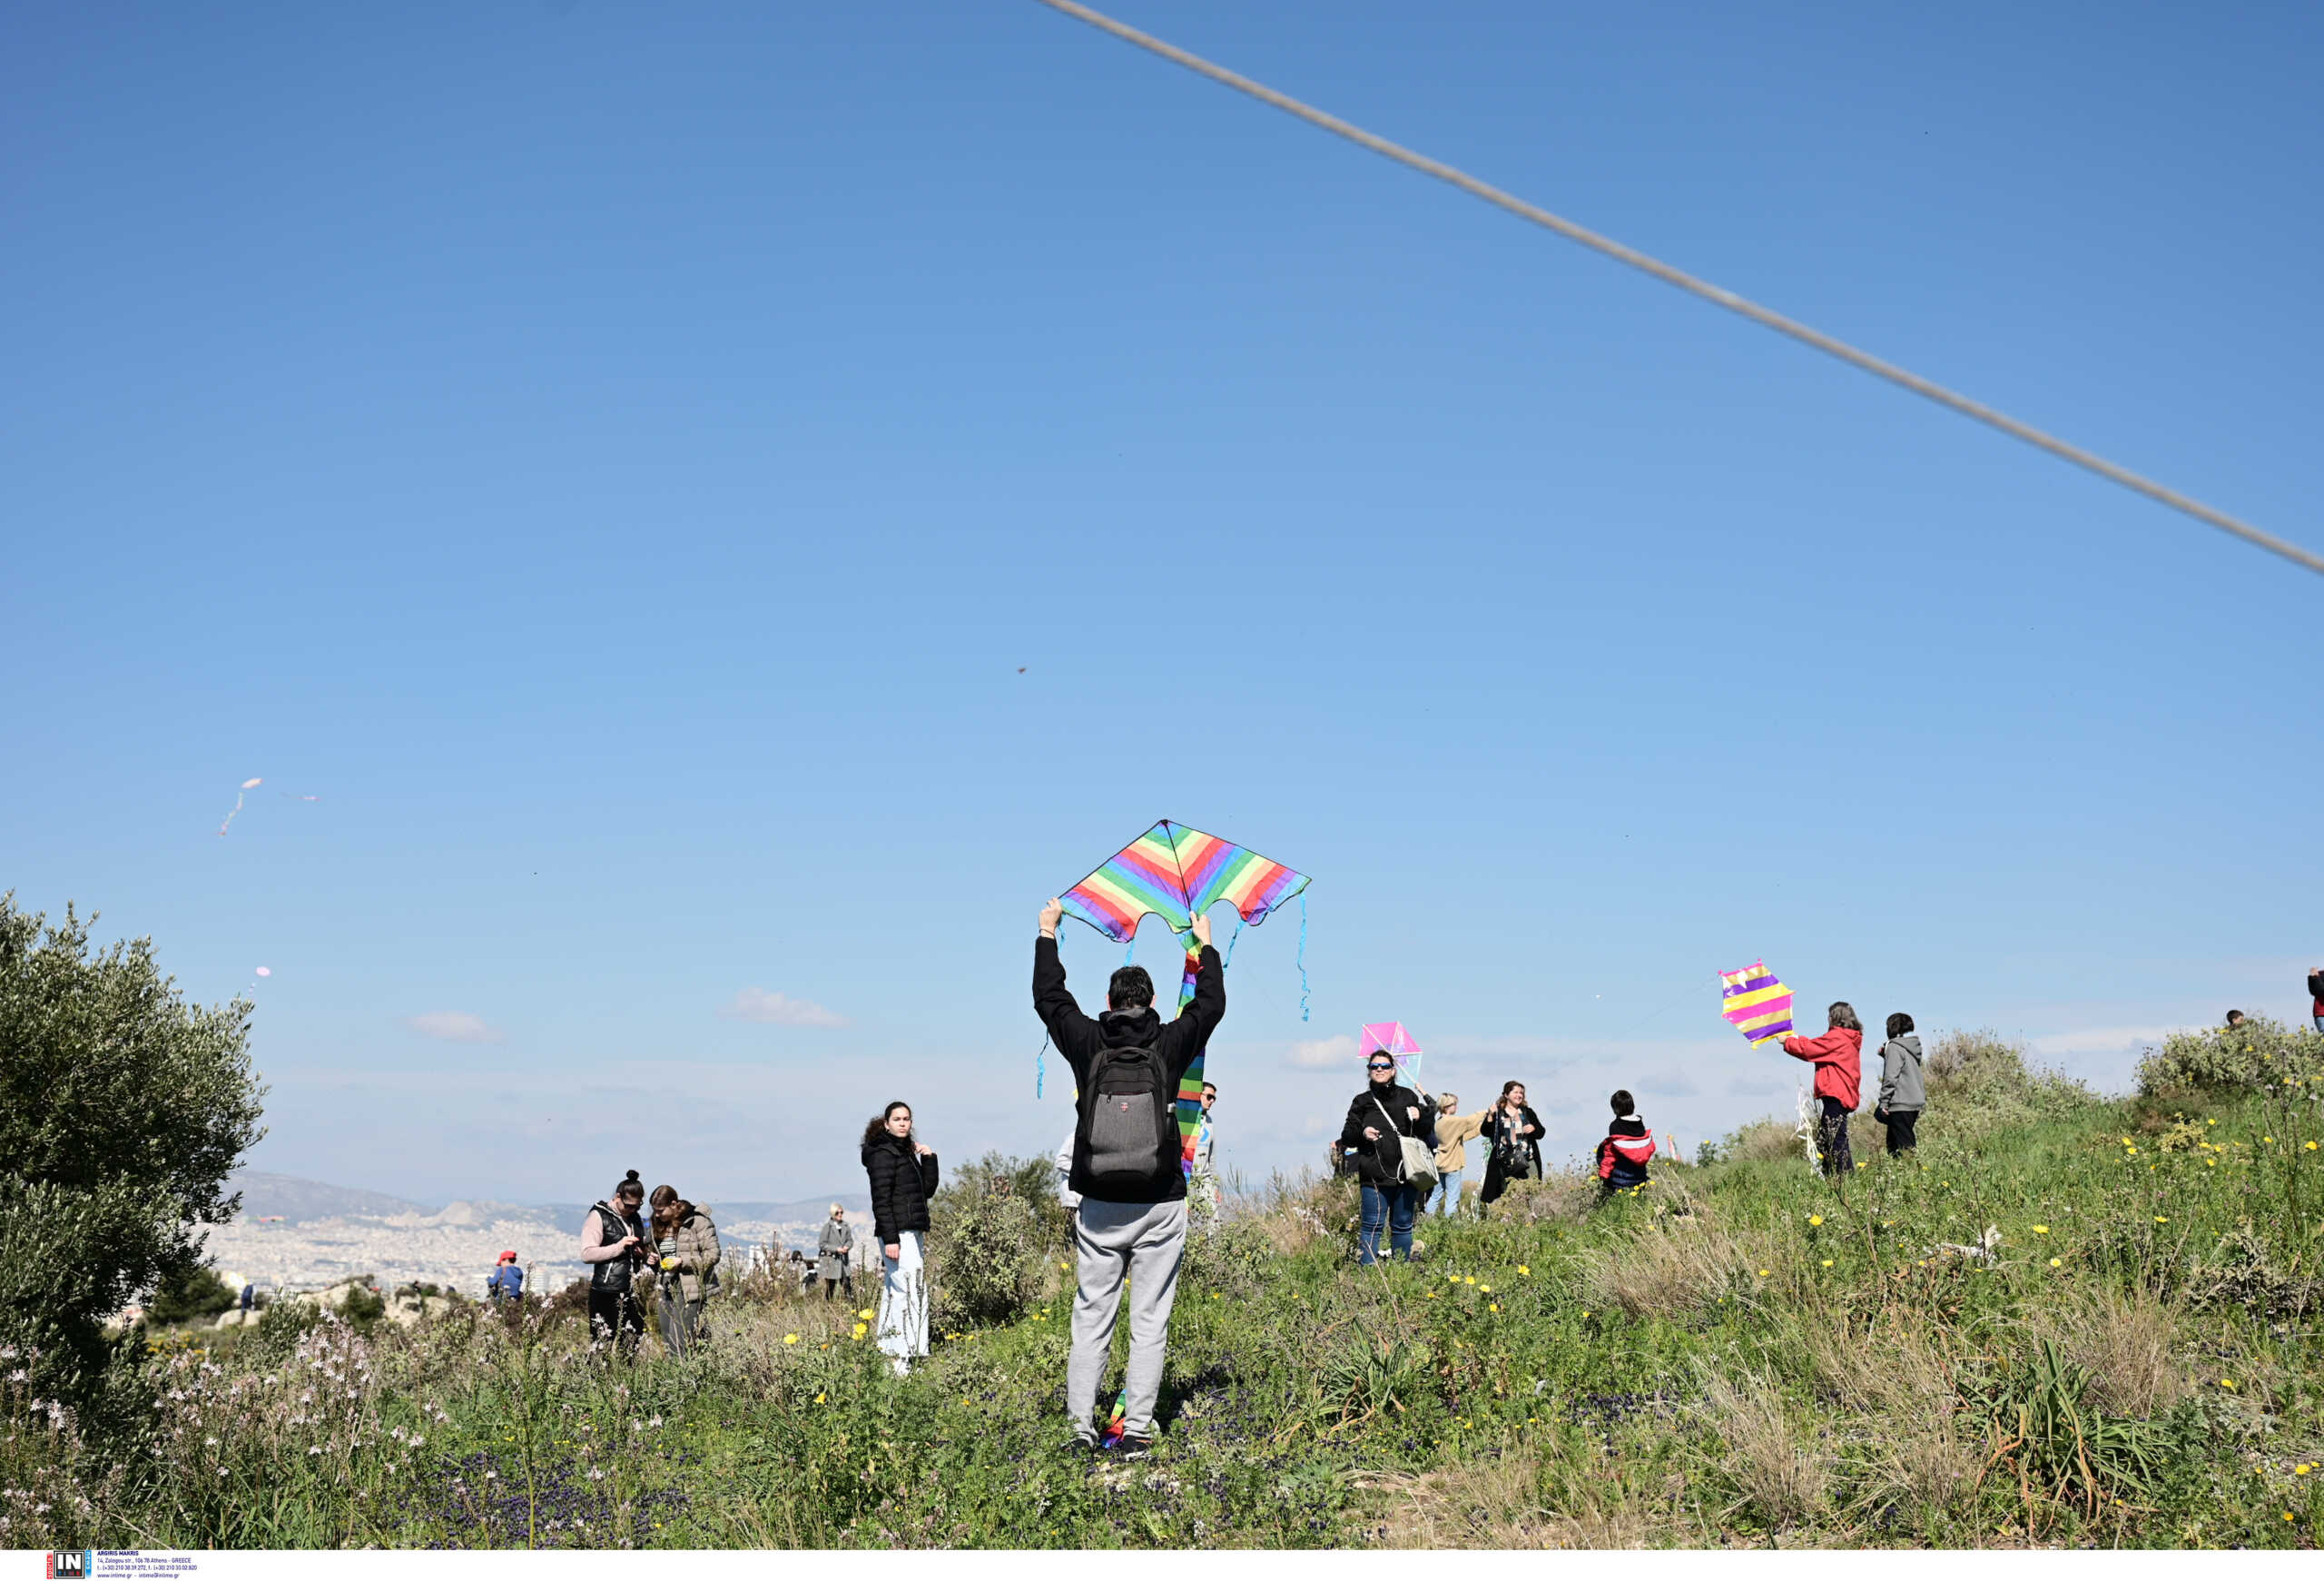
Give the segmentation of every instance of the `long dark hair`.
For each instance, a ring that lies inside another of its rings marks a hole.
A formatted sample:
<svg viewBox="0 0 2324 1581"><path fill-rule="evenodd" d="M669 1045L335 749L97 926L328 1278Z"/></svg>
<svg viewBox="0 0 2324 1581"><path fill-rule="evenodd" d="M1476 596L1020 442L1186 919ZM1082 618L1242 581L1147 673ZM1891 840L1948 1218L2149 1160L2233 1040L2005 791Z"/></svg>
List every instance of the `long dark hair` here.
<svg viewBox="0 0 2324 1581"><path fill-rule="evenodd" d="M680 1197L674 1187L665 1183L654 1189L649 1199L653 1207L652 1226L656 1240L664 1239L675 1231L694 1210L694 1205Z"/></svg>
<svg viewBox="0 0 2324 1581"><path fill-rule="evenodd" d="M899 1107L910 1111L911 1105L902 1101L891 1101L883 1109L881 1114L868 1122L862 1139L862 1146L869 1147L888 1135L887 1120ZM911 1140L909 1132L905 1140Z"/></svg>

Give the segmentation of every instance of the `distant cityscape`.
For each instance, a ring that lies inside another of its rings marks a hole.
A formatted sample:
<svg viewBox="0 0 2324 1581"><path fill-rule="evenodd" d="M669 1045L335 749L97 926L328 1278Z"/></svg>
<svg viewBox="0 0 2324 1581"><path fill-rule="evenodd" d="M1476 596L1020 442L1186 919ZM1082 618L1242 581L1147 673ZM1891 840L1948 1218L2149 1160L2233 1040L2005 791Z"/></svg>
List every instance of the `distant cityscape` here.
<svg viewBox="0 0 2324 1581"><path fill-rule="evenodd" d="M241 1171L228 1182L243 1199L234 1220L205 1230L208 1260L232 1283L252 1282L262 1291L319 1290L366 1274L383 1289L424 1282L478 1299L501 1251L517 1250L530 1290L554 1290L587 1273L578 1256L578 1239L588 1204L545 1206L457 1200L438 1209L379 1193L259 1171ZM781 1258L795 1249L811 1258L832 1202L840 1202L857 1232L857 1266L868 1266L872 1253L868 1197L845 1192L790 1202L702 1203L718 1226L726 1264L738 1271L770 1255Z"/></svg>

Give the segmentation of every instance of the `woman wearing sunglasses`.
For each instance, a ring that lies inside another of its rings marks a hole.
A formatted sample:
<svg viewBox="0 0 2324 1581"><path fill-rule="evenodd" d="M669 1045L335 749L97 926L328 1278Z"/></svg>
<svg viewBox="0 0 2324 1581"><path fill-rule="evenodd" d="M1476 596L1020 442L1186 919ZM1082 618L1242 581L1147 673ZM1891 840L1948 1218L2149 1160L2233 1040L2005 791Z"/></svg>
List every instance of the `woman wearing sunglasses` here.
<svg viewBox="0 0 2324 1581"><path fill-rule="evenodd" d="M1434 1148L1436 1105L1424 1095L1398 1082L1395 1062L1386 1052L1375 1052L1367 1058L1368 1086L1351 1103L1340 1141L1353 1151L1353 1161L1362 1187L1361 1262L1369 1266L1379 1260L1381 1229L1388 1230L1392 1256L1409 1260L1418 1202L1417 1190L1403 1179L1401 1139L1414 1136Z"/></svg>

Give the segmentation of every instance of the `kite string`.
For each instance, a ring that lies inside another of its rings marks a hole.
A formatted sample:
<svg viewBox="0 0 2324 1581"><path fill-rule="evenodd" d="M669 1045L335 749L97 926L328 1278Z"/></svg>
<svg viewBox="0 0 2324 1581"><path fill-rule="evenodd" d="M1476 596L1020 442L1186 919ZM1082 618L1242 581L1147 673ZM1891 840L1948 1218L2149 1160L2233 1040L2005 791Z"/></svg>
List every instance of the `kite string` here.
<svg viewBox="0 0 2324 1581"><path fill-rule="evenodd" d="M1305 961L1308 926L1307 905L1304 888L1300 896L1302 919L1296 960L1302 985L1301 993L1301 1007L1303 1023L1309 1021L1309 984Z"/></svg>
<svg viewBox="0 0 2324 1581"><path fill-rule="evenodd" d="M1036 1092L1037 1102L1043 1097L1045 1080L1045 1053L1050 1041L1046 1031L1043 1042L1037 1051L1037 1071Z"/></svg>
<svg viewBox="0 0 2324 1581"><path fill-rule="evenodd" d="M1422 173L1436 179L1573 242L1760 324L2312 571L2324 573L2323 557L1898 366L1507 193L1443 162L1427 157L1071 0L1039 0L1040 4Z"/></svg>

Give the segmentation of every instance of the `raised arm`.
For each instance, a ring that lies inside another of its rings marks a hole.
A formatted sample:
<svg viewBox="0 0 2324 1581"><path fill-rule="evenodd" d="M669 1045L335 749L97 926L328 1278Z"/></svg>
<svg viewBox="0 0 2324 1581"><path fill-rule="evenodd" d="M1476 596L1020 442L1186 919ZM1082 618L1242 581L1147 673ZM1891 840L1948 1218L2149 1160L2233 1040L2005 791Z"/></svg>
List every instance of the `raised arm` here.
<svg viewBox="0 0 2324 1581"><path fill-rule="evenodd" d="M1065 1029L1076 1027L1086 1019L1068 987L1055 934L1062 914L1061 904L1054 898L1041 910L1035 948L1032 991L1036 1012L1052 1038L1062 1050L1069 1046Z"/></svg>

